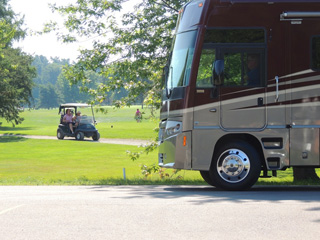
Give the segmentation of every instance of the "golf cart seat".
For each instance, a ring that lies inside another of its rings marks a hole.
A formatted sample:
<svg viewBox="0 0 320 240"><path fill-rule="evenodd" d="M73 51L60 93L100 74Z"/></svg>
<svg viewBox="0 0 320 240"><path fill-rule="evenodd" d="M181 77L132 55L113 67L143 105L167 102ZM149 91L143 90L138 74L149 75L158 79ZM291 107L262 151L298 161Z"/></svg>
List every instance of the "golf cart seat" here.
<svg viewBox="0 0 320 240"><path fill-rule="evenodd" d="M65 114L61 113L60 122L60 124L63 124L63 119L64 115Z"/></svg>

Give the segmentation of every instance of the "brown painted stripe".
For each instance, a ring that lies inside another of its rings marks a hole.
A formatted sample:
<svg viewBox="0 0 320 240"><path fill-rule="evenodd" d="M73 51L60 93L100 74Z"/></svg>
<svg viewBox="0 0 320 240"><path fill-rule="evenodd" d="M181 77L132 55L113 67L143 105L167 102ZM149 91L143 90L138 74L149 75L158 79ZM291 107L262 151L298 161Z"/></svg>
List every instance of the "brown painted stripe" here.
<svg viewBox="0 0 320 240"><path fill-rule="evenodd" d="M249 106L241 108L235 108L231 110L237 110L252 109L264 107L268 107L280 105L292 105L304 103L319 102L320 102L320 96L318 97L305 98L299 99L291 100L274 103L264 104L260 106L255 105L253 106Z"/></svg>

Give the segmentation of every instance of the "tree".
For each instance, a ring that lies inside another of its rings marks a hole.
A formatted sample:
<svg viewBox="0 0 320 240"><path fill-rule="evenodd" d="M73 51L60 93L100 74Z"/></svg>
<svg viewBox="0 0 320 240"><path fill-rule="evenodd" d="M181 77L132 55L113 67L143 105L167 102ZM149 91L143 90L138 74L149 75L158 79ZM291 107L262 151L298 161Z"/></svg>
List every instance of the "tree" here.
<svg viewBox="0 0 320 240"><path fill-rule="evenodd" d="M49 63L48 59L44 56L40 56L36 55L32 64L36 69L37 71L37 76L33 79L34 85L32 90L32 94L34 103L33 104L34 106L38 106L39 99L40 95L40 89L39 85L44 84L42 79L43 73L45 69Z"/></svg>
<svg viewBox="0 0 320 240"><path fill-rule="evenodd" d="M5 118L8 122L12 122L13 125L21 123L23 119L19 115L19 109L26 104L30 104L31 91L33 85L32 80L36 75L35 69L31 65L32 61L32 57L27 55L23 53L18 49L7 48L2 51L3 56L0 59L0 117Z"/></svg>
<svg viewBox="0 0 320 240"><path fill-rule="evenodd" d="M60 97L61 95L60 103L81 102L87 102L89 99L90 95L81 91L81 86L80 86L77 84L75 84L71 85L69 81L65 78L63 74L61 73L58 77L58 79L56 84L57 92L58 90Z"/></svg>
<svg viewBox="0 0 320 240"><path fill-rule="evenodd" d="M4 15L3 19L0 20L0 117L13 124L13 126L22 122L24 120L19 115L21 107L25 104L30 104L29 100L31 96L32 80L35 76L35 69L31 67L32 57L25 54L18 49L14 49L10 47L11 43L15 37L20 39L21 33L17 34L18 28L13 26L11 21L6 20L10 14L4 10L5 8L6 1L0 1L0 10Z"/></svg>
<svg viewBox="0 0 320 240"><path fill-rule="evenodd" d="M37 69L37 76L34 80L35 85L32 90L33 95L36 108L37 107L57 107L59 104L69 102L87 102L91 96L87 92L83 92L80 83L71 85L71 84L65 77L63 73L63 67L70 64L70 60L68 59L50 58L50 61L44 56L35 56L35 58L32 65ZM90 79L90 83L85 87L90 88L95 88L97 82L103 82L104 77L99 76L96 72L91 71L86 73ZM43 87L48 85L51 85L50 89L55 91L54 98L52 98L52 103L50 99L40 99L40 90L44 92L49 90Z"/></svg>
<svg viewBox="0 0 320 240"><path fill-rule="evenodd" d="M46 68L45 68L42 73L42 77L43 81L45 78L46 83L51 83L49 84L55 85L58 79L58 78L62 71L63 65L56 63L49 63Z"/></svg>
<svg viewBox="0 0 320 240"><path fill-rule="evenodd" d="M0 0L0 11L1 21L5 22L11 29L15 29L12 38L8 41L6 42L5 47L12 46L12 39L19 40L24 38L26 34L26 31L21 28L23 24L24 20L24 18L14 13L9 4L8 5L9 0Z"/></svg>
<svg viewBox="0 0 320 240"><path fill-rule="evenodd" d="M47 84L49 85L40 85L40 92L39 107L50 109L58 106L59 98L59 97L53 85L51 84Z"/></svg>
<svg viewBox="0 0 320 240"><path fill-rule="evenodd" d="M148 104L152 104L159 107L160 101L160 91L162 67L165 65L166 59L170 48L176 21L178 9L187 1L177 0L145 0L141 1L122 16L120 11L127 8L131 1L123 0L102 1L92 0L77 0L75 4L71 4L63 7L51 6L54 10L59 12L66 17L64 24L69 34L58 33L58 37L65 42L71 42L76 41L78 37L93 38L93 49L81 50L77 63L66 69L65 74L66 78L73 83L81 83L86 86L88 78L87 71L91 70L98 73L109 80L99 84L98 88L88 90L96 99L96 101L101 103L106 99L108 94L123 88L128 92L128 96L113 103L118 106L125 104L129 105L137 99L141 94L148 95ZM57 30L57 26L54 22L46 25L46 30L51 29Z"/></svg>

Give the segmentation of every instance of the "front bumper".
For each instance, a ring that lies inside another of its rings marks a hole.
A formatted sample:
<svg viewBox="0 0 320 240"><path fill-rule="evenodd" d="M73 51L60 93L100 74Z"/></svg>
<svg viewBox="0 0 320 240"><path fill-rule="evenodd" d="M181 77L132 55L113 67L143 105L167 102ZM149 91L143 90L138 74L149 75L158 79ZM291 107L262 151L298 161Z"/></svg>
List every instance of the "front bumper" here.
<svg viewBox="0 0 320 240"><path fill-rule="evenodd" d="M159 139L159 149L158 158L160 167L168 168L183 169L191 169L191 158L192 154L191 149L191 131L187 131L181 132L171 135L167 135L165 126L170 124L160 124Z"/></svg>

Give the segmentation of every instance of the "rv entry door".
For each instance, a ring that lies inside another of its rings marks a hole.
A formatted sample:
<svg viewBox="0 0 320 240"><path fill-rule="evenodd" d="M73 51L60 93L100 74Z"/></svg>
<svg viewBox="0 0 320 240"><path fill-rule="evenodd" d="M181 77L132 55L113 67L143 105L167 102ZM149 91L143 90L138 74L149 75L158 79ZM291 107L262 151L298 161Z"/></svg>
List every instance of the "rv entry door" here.
<svg viewBox="0 0 320 240"><path fill-rule="evenodd" d="M253 130L265 128L266 123L265 80L265 56L264 49L242 48L227 48L225 49L221 49L221 57L224 61L224 74L220 89L220 126L226 130Z"/></svg>
<svg viewBox="0 0 320 240"><path fill-rule="evenodd" d="M319 139L320 117L320 78L319 74L320 66L320 12L318 17L305 17L303 12L299 21L295 20L285 22L289 35L290 46L287 53L290 57L290 72L288 76L290 81L290 88L288 99L291 99L290 145L290 166L319 166Z"/></svg>

